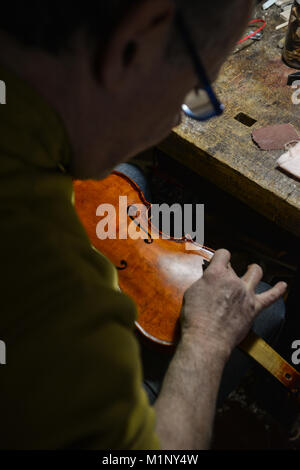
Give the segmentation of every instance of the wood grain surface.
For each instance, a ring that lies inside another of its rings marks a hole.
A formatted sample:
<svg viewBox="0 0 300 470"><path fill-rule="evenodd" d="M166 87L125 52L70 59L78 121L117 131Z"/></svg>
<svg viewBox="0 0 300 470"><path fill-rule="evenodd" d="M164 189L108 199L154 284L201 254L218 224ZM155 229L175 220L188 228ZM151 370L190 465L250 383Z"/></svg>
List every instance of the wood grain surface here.
<svg viewBox="0 0 300 470"><path fill-rule="evenodd" d="M244 48L230 57L225 64L215 87L216 91L226 107L225 115L205 123L200 123L184 117L183 123L158 147L163 151L239 199L272 221L295 235L300 236L300 181L292 178L277 168L276 161L284 151L261 151L252 140L251 134L253 130L264 126L282 123L291 123L300 132L300 106L292 103L292 94L295 90L287 85L287 76L296 70L287 67L281 60L281 50L276 45L285 34L287 29L276 31L275 26L281 22L276 7L272 7L264 16L259 8L256 17L265 17L267 24L262 40ZM242 113L256 121L250 128L235 118Z"/></svg>

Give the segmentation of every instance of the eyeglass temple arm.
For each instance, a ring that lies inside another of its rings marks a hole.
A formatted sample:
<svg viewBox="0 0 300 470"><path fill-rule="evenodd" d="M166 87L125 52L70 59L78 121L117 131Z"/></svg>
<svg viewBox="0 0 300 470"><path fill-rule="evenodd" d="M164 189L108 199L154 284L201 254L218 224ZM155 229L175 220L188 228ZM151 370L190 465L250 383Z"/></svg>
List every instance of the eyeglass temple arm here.
<svg viewBox="0 0 300 470"><path fill-rule="evenodd" d="M221 104L213 92L208 77L204 68L196 51L189 31L183 18L183 16L180 11L177 11L176 18L176 23L179 30L184 39L185 44L188 51L192 58L194 67L198 77L201 78L202 84L208 94L216 109L219 109L221 106Z"/></svg>

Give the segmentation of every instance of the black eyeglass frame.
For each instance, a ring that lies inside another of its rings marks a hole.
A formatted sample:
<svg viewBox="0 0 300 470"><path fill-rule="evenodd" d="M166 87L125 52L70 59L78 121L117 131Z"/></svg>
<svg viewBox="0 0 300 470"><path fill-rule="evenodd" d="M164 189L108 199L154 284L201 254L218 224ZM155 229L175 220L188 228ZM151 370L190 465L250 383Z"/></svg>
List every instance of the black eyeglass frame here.
<svg viewBox="0 0 300 470"><path fill-rule="evenodd" d="M206 121L214 117L222 115L226 107L220 102L215 93L211 85L205 70L203 66L199 56L197 52L189 30L186 24L183 16L181 12L177 10L176 17L176 22L177 28L180 33L184 43L190 56L192 60L195 71L198 77L201 84L201 89L205 90L213 107L213 111L209 113L199 114L194 113L186 104L183 104L182 109L185 114L189 117L198 121ZM200 86L196 88L196 93L200 88Z"/></svg>

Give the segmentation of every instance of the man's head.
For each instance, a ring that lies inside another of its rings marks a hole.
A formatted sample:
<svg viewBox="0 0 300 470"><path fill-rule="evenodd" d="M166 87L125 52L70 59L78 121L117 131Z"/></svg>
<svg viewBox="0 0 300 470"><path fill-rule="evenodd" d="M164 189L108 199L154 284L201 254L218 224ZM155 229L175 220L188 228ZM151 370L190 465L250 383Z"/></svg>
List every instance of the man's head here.
<svg viewBox="0 0 300 470"><path fill-rule="evenodd" d="M252 0L216 0L212 2L197 0L117 0L76 2L47 0L19 3L11 0L0 16L0 29L4 31L0 48L0 60L7 62L32 83L57 110L61 114L70 136L74 151L71 171L77 177L100 177L120 162L157 143L166 136L178 121L181 106L187 93L199 83L191 59L177 30L175 19L176 9L180 8L193 38L196 48L210 78L215 79L223 62L246 25L253 2Z"/></svg>

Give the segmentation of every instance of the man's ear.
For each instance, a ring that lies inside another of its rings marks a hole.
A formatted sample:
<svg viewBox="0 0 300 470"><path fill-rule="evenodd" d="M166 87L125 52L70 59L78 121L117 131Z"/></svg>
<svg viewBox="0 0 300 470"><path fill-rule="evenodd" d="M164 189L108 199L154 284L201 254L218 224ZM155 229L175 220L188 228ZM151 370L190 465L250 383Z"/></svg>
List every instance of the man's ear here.
<svg viewBox="0 0 300 470"><path fill-rule="evenodd" d="M113 91L120 87L120 83L130 79L137 69L141 74L151 67L152 63L157 61L163 56L174 16L175 11L174 2L170 0L145 0L128 12L118 26L109 39L103 55L103 44L101 58L96 65L96 72L97 78L107 90Z"/></svg>

